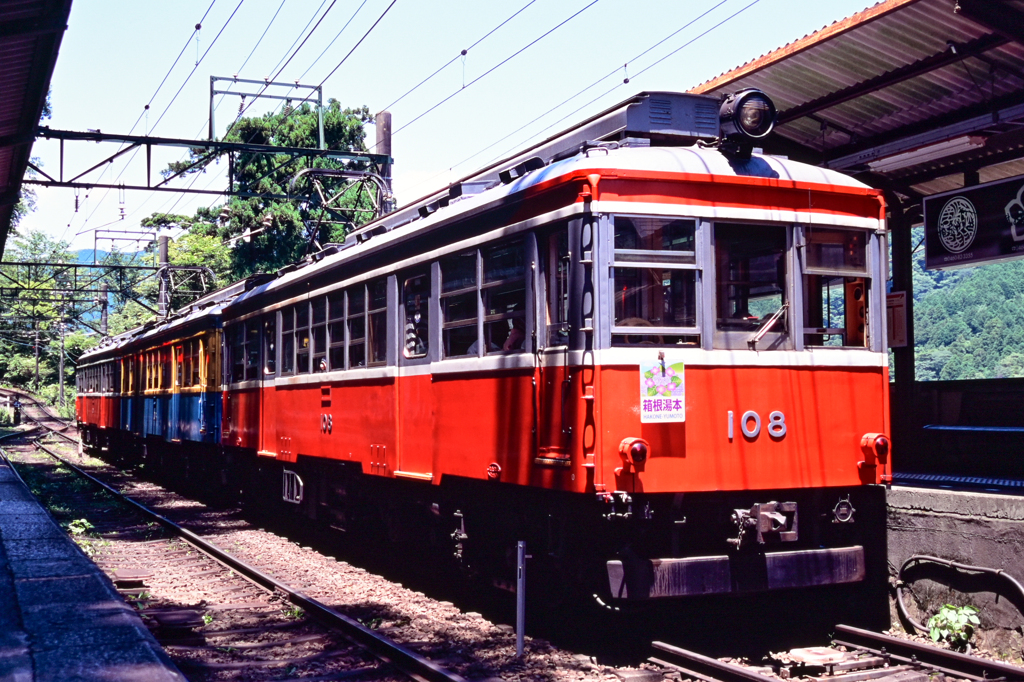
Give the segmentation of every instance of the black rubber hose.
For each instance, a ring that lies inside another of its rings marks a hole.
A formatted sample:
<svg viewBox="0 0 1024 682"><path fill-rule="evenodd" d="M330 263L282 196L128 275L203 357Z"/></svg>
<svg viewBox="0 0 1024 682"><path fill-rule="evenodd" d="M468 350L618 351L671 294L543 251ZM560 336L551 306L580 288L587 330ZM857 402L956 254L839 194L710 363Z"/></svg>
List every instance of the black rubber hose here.
<svg viewBox="0 0 1024 682"><path fill-rule="evenodd" d="M1017 591L1021 599L1021 603L1024 603L1024 585L1003 570L963 564L935 557L924 555L913 555L905 561L898 572L896 594L896 605L901 618L923 633L930 631L928 627L912 619L907 611L903 601L903 594L902 585L904 572L911 563L927 562L945 566L952 569L989 574L1004 578Z"/></svg>

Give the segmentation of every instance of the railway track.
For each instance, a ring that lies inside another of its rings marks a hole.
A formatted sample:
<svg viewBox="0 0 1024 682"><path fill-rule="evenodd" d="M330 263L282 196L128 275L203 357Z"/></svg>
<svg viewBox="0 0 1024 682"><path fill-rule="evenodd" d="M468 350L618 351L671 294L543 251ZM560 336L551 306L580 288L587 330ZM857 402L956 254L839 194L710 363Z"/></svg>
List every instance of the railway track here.
<svg viewBox="0 0 1024 682"><path fill-rule="evenodd" d="M765 682L782 679L802 679L823 682L936 682L952 680L1021 682L1024 678L1024 668L948 650L883 634L843 625L837 625L831 647L817 647L793 650L784 655L777 655L760 666L748 666L712 658L662 642L651 644L657 653L648 660L666 670L704 682Z"/></svg>
<svg viewBox="0 0 1024 682"><path fill-rule="evenodd" d="M255 567L133 499L74 464L78 446L73 427L53 417L37 402L21 395L23 417L45 433L44 438L30 438L26 431L7 438L20 441L9 448L23 459L32 451L44 453L55 462L44 479L35 471L36 481L69 510L88 509L87 519L73 519L65 524L71 532L94 539L81 543L113 581L127 601L135 605L177 665L196 680L247 679L362 679L385 680L413 679L434 682L461 682L465 679ZM74 481L88 481L88 489ZM58 442L43 442L47 435Z"/></svg>

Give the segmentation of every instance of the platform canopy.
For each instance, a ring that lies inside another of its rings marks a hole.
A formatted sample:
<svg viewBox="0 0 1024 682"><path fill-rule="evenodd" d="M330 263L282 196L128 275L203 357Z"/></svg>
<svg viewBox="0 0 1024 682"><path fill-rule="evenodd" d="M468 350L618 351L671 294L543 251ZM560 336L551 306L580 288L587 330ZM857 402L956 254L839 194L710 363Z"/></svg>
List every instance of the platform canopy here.
<svg viewBox="0 0 1024 682"><path fill-rule="evenodd" d="M2 258L15 207L18 202L23 177L26 171L39 119L45 103L61 40L66 29L72 0L0 0L0 258Z"/></svg>
<svg viewBox="0 0 1024 682"><path fill-rule="evenodd" d="M887 0L782 47L696 87L691 92L723 95L747 88L759 88L771 96L779 109L777 130L765 144L764 150L849 173L874 186L891 189L912 200L965 185L986 182L1024 173L1024 0Z"/></svg>

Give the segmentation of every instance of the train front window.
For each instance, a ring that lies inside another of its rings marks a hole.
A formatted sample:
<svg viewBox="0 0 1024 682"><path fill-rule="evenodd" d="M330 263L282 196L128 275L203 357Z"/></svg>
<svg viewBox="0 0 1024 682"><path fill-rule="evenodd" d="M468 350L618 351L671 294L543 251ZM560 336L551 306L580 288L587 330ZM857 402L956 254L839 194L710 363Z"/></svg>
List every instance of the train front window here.
<svg viewBox="0 0 1024 682"><path fill-rule="evenodd" d="M612 345L698 345L700 337L697 294L699 277L696 255L696 220L651 217L617 216L614 222L614 265L611 271L611 287L614 317L612 335Z"/></svg>
<svg viewBox="0 0 1024 682"><path fill-rule="evenodd" d="M867 276L867 233L861 231L807 227L804 234L804 343L809 346L829 346L864 347L868 345L868 296L870 280Z"/></svg>
<svg viewBox="0 0 1024 682"><path fill-rule="evenodd" d="M787 328L787 317L784 312L776 317L786 301L786 261L787 239L785 226L745 225L744 224L715 224L715 248L717 275L717 330L725 332L748 332L752 334L759 332L765 324L772 323L769 332L784 333Z"/></svg>

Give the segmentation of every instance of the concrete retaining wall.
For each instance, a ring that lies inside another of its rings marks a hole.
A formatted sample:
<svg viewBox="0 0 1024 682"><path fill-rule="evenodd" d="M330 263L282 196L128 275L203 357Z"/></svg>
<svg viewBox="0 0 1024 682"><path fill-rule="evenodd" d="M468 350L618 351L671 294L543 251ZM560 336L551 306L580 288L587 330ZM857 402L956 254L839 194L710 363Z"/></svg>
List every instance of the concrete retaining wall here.
<svg viewBox="0 0 1024 682"><path fill-rule="evenodd" d="M1000 569L1024 584L1024 497L968 491L951 491L895 487L888 492L888 550L891 576L894 581L900 568L912 555L928 555L964 564ZM1014 659L1022 657L1024 618L1024 597L1018 595L1004 579L993 576L959 572L932 565L918 564L904 576L917 579L908 582L904 591L905 602L912 617L923 623L945 603L960 605L971 604L981 609L982 629L977 638L978 644ZM893 607L893 624L899 622Z"/></svg>

